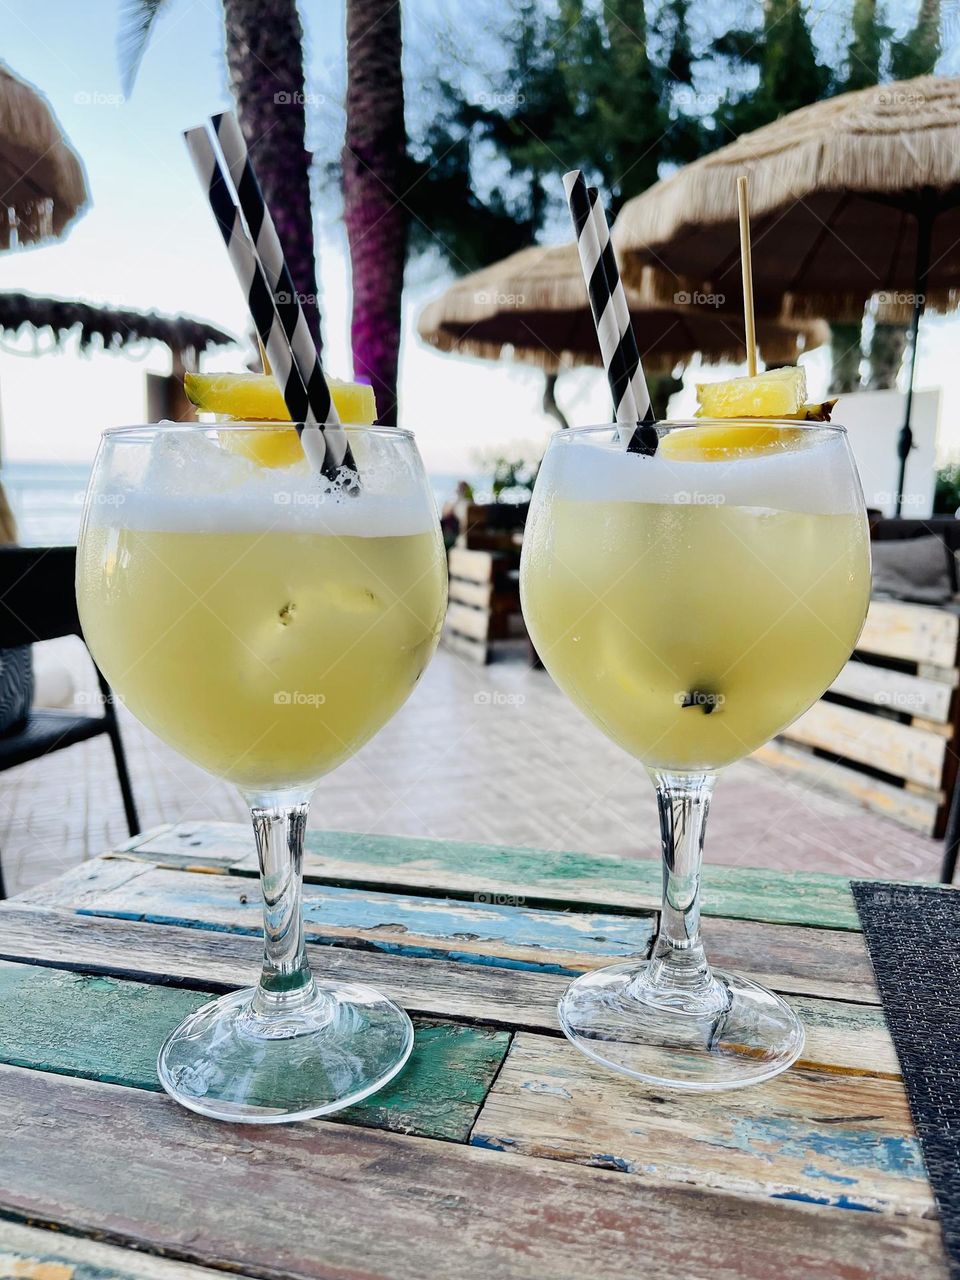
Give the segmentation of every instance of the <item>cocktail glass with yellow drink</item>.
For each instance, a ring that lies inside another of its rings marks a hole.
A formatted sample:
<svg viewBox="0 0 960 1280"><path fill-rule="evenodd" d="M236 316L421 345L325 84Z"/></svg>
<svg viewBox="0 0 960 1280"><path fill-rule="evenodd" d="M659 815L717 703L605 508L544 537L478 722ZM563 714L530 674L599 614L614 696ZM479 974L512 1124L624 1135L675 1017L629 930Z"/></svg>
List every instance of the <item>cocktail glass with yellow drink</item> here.
<svg viewBox="0 0 960 1280"><path fill-rule="evenodd" d="M322 480L307 462L294 427L271 421L137 427L106 431L91 479L78 552L78 598L85 637L100 666L132 712L164 741L210 772L235 783L251 807L260 863L265 929L264 967L258 987L224 996L196 1012L167 1040L158 1066L163 1087L190 1108L219 1118L266 1123L328 1113L357 1101L380 1087L403 1066L413 1042L408 1016L384 996L366 986L315 980L306 961L301 914L301 858L308 803L318 780L351 756L389 720L409 695L434 652L445 607L446 570L435 505L411 434L374 425L370 388L332 386L362 483L358 495ZM239 378L194 381L187 389L201 407L238 419L253 412L283 418L283 402L271 381Z"/></svg>
<svg viewBox="0 0 960 1280"><path fill-rule="evenodd" d="M593 972L572 983L559 1007L563 1030L584 1052L621 1072L657 1083L699 1089L737 1087L773 1076L796 1059L803 1045L802 1027L788 1004L753 982L709 968L699 933L699 890L704 824L718 770L755 750L809 707L830 684L855 645L867 608L870 577L868 531L859 481L843 428L823 420L822 407L805 405L802 372L790 370L712 387L701 396L728 418L659 423L654 456L626 452L615 426L562 432L553 437L541 468L524 538L521 583L524 616L539 655L559 686L594 723L646 767L657 787L664 863L664 906L652 959ZM779 418L759 419L770 402Z"/></svg>

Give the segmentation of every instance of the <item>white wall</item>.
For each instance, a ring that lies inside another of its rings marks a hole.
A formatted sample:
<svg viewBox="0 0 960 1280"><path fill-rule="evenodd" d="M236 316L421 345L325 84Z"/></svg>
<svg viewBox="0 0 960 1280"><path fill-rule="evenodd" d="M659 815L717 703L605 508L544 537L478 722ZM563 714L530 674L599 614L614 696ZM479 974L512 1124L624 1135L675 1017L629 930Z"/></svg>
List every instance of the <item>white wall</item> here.
<svg viewBox="0 0 960 1280"><path fill-rule="evenodd" d="M898 390L860 392L842 396L833 414L833 420L846 426L861 477L867 507L879 508L887 517L894 514L898 472L897 441L904 417L905 397ZM913 448L907 462L902 515L909 518L921 518L932 514L935 481L937 436L940 423L941 393L938 389L914 392L912 415Z"/></svg>

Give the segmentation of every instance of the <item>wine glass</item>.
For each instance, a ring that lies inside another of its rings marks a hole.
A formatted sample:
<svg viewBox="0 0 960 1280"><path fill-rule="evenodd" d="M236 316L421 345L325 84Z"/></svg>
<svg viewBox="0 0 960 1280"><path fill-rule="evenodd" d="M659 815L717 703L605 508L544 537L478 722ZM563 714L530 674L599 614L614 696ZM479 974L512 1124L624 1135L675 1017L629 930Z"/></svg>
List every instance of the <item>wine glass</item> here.
<svg viewBox="0 0 960 1280"><path fill-rule="evenodd" d="M782 999L743 977L710 969L701 940L699 898L704 826L718 770L754 751L808 708L828 687L856 645L870 596L869 534L859 479L843 427L827 423L699 421L657 423L658 447L653 457L625 451L616 426L560 431L552 437L539 474L524 538L520 583L524 616L538 654L561 689L605 734L644 764L656 787L663 863L663 903L653 957L587 973L571 984L558 1006L562 1030L584 1053L618 1071L657 1084L703 1090L742 1086L769 1078L793 1063L803 1047L803 1026Z"/></svg>
<svg viewBox="0 0 960 1280"><path fill-rule="evenodd" d="M163 1088L186 1107L217 1118L266 1124L331 1113L374 1093L401 1069L413 1045L411 1021L397 1005L368 986L314 978L306 958L302 922L302 851L309 801L319 779L349 758L389 720L410 694L436 648L446 602L446 567L436 508L413 437L406 430L345 426L362 485L356 497L312 472L305 460L276 468L278 432L293 436L293 428L247 423L229 426L162 424L105 431L88 488L78 551L77 592L84 635L99 666L134 715L162 740L210 772L235 784L251 808L264 908L264 963L258 987L227 994L198 1010L170 1035L159 1054L158 1071Z"/></svg>

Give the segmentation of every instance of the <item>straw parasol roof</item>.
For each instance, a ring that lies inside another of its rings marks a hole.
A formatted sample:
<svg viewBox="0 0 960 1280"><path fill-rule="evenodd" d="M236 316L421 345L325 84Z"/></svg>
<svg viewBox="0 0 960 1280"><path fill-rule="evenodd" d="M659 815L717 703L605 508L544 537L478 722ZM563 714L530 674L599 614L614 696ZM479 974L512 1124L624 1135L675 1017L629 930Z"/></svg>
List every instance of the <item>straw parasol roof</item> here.
<svg viewBox="0 0 960 1280"><path fill-rule="evenodd" d="M736 177L749 174L753 248L753 271L757 305L779 315L786 294L787 313L858 321L868 298L879 293L884 320L906 319L910 315L918 254L919 225L932 226L926 304L940 310L955 306L960 288L960 78L927 76L838 96L794 112L689 165L624 205L613 236L627 280L646 278L659 297L671 297L679 289L713 289L736 295L739 266Z"/></svg>
<svg viewBox="0 0 960 1280"><path fill-rule="evenodd" d="M11 248L11 240L20 246L62 235L70 221L87 205L89 197L81 162L67 142L47 101L38 91L0 63L0 250Z"/></svg>
<svg viewBox="0 0 960 1280"><path fill-rule="evenodd" d="M546 248L537 246L520 251L492 266L459 279L442 296L426 306L418 320L418 335L435 348L491 359L507 356L554 373L573 366L602 364L596 335L575 244ZM657 302L644 281L639 288L628 289L628 303L646 371L663 373L699 351L710 361L745 359L743 316L700 293L666 304ZM758 342L766 363L793 362L801 352L829 341L829 327L821 321L758 320Z"/></svg>
<svg viewBox="0 0 960 1280"><path fill-rule="evenodd" d="M74 333L82 350L98 345L107 350L116 350L149 341L163 342L174 351L193 351L198 354L211 347L235 344L236 338L206 322L185 316L165 316L154 313L142 313L131 309L106 307L75 301L10 292L0 294L0 331L17 336L25 327L37 331L52 330L55 343L60 346Z"/></svg>

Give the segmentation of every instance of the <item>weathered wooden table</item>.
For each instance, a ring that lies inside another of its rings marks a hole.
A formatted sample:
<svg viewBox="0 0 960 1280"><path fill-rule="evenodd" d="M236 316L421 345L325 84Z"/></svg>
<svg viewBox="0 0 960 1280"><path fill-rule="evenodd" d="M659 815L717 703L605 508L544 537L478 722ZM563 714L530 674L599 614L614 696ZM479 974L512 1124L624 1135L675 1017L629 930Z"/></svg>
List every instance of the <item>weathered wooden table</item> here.
<svg viewBox="0 0 960 1280"><path fill-rule="evenodd" d="M311 836L307 862L306 925L316 970L375 983L412 1011L418 1032L411 1063L387 1090L334 1120L261 1128L220 1124L187 1112L159 1092L154 1059L164 1035L209 995L255 981L259 966L259 905L251 838L245 828L210 824L161 829L1 907L0 931L0 1275L60 1280L140 1276L213 1278L213 1270L271 1277L611 1278L922 1280L947 1276L935 1211L846 879L708 867L705 882L706 935L711 957L791 994L808 1030L800 1066L759 1088L702 1096L658 1092L608 1073L581 1056L560 1034L553 1010L570 974L650 949L659 889L658 866L569 854L344 834Z"/></svg>

